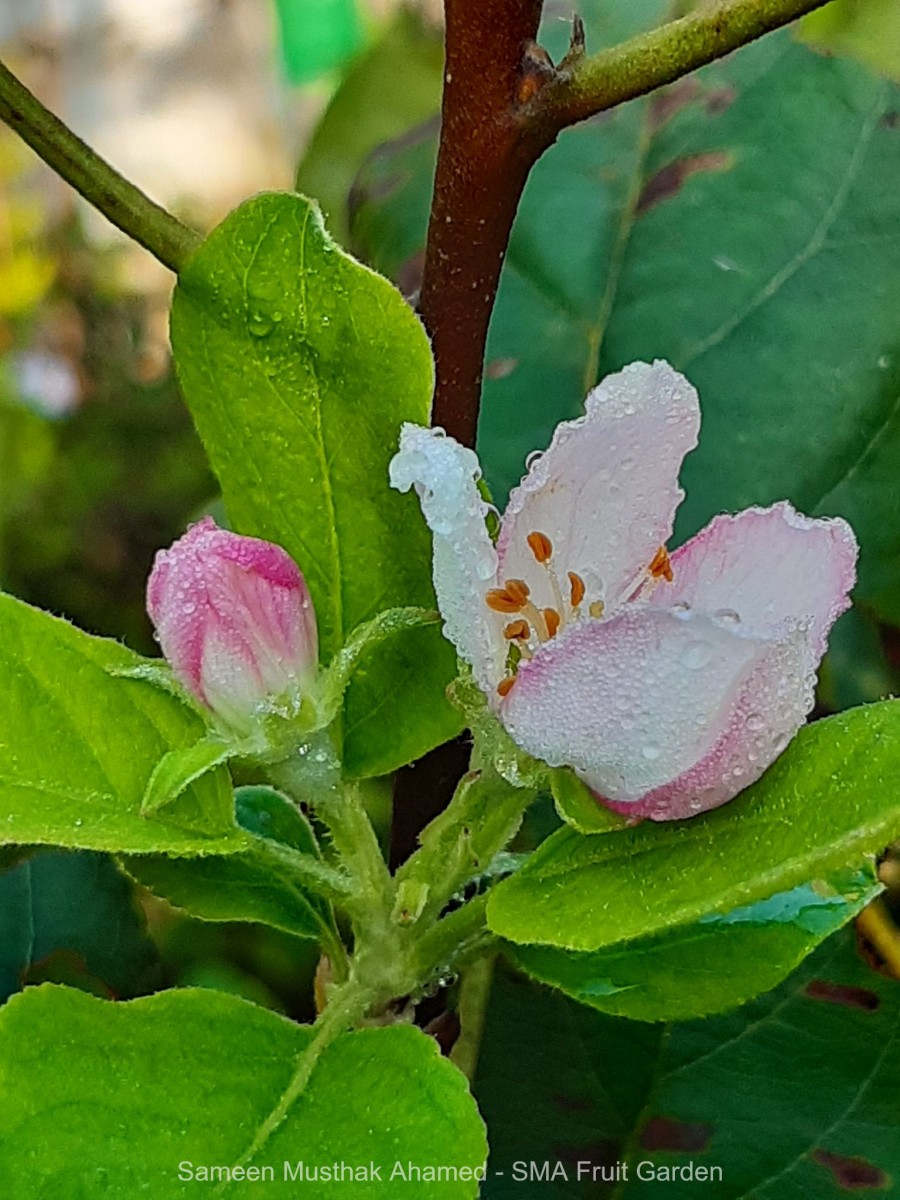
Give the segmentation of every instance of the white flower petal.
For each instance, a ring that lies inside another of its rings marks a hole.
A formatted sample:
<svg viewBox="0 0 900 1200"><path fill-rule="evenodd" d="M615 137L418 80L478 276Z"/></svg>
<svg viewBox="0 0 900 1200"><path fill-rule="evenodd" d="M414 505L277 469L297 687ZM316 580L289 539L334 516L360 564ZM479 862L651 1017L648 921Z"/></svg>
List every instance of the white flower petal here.
<svg viewBox="0 0 900 1200"><path fill-rule="evenodd" d="M770 633L782 627L786 620L807 622L812 651L817 662L825 651L827 634L837 617L849 607L848 592L854 586L857 545L852 529L842 518L814 519L799 514L788 502L779 502L768 509L750 508L737 514L716 516L702 531L672 554L673 584L661 585L654 599L667 603L685 603L709 613L721 612L735 615L751 629Z"/></svg>
<svg viewBox="0 0 900 1200"><path fill-rule="evenodd" d="M502 578L527 578L539 607L553 604L553 596L525 540L532 531L544 533L553 542L553 562L561 576L573 570L586 580L588 601L602 599L611 614L625 598L630 585L671 535L675 511L684 494L676 482L684 455L696 445L700 419L697 395L692 385L666 363L659 361L651 365L637 362L610 376L587 396L585 416L558 425L548 451L534 460L526 477L512 492L497 546Z"/></svg>
<svg viewBox="0 0 900 1200"><path fill-rule="evenodd" d="M756 637L702 614L644 607L630 608L608 621L583 621L541 648L533 661L521 664L516 682L501 706L501 718L517 744L552 766L568 765L603 798L631 803L683 775L708 755L727 731L746 682L778 642ZM805 676L794 684L808 693Z"/></svg>
<svg viewBox="0 0 900 1200"><path fill-rule="evenodd" d="M726 725L713 746L691 767L675 779L656 788L633 804L610 803L609 807L631 817L644 817L660 821L687 817L723 805L756 780L781 753L805 721L814 704L815 663L805 628L795 628L793 632L764 646L755 665L731 700Z"/></svg>
<svg viewBox="0 0 900 1200"><path fill-rule="evenodd" d="M433 534L434 582L446 636L456 647L461 657L471 665L476 681L491 696L503 672L506 649L497 620L485 603L486 592L497 584L497 555L484 522L489 509L476 486L481 470L475 453L439 431L406 423L401 430L400 449L390 464L390 483L402 493L415 487L426 521Z"/></svg>

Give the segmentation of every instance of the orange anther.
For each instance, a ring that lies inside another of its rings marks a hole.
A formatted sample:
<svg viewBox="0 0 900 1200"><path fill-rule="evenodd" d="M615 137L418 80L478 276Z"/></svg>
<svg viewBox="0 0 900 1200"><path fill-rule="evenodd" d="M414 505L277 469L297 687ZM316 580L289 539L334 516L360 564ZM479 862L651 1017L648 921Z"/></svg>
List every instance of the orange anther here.
<svg viewBox="0 0 900 1200"><path fill-rule="evenodd" d="M650 563L648 569L651 576L656 579L661 578L665 578L667 582L672 582L674 577L668 552L664 546L660 546Z"/></svg>
<svg viewBox="0 0 900 1200"><path fill-rule="evenodd" d="M505 585L505 592L521 607L527 603L530 593L530 588L523 580L517 579L509 579Z"/></svg>
<svg viewBox="0 0 900 1200"><path fill-rule="evenodd" d="M568 576L570 584L570 600L572 608L577 608L581 603L585 594L585 585L581 576L574 572L569 571Z"/></svg>
<svg viewBox="0 0 900 1200"><path fill-rule="evenodd" d="M504 636L507 640L511 640L529 639L531 632L530 626L527 621L521 619L508 624L504 630Z"/></svg>
<svg viewBox="0 0 900 1200"><path fill-rule="evenodd" d="M486 593L485 600L487 606L495 612L506 613L515 613L520 611L522 607L522 602L514 597L505 589L491 589Z"/></svg>
<svg viewBox="0 0 900 1200"><path fill-rule="evenodd" d="M515 682L515 676L508 676L499 683L496 690L501 697L505 697L511 690Z"/></svg>
<svg viewBox="0 0 900 1200"><path fill-rule="evenodd" d="M552 555L553 549L551 540L544 534L540 532L532 532L527 537L527 543L538 563L542 564L548 561Z"/></svg>
<svg viewBox="0 0 900 1200"><path fill-rule="evenodd" d="M546 608L542 610L543 616L546 623L549 638L554 637L558 630L561 622L560 614L554 608Z"/></svg>

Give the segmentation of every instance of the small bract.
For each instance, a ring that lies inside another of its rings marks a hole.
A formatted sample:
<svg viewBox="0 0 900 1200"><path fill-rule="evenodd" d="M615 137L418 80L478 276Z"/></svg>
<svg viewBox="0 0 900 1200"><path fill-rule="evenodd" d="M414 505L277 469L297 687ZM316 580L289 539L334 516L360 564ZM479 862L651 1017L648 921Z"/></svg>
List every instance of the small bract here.
<svg viewBox="0 0 900 1200"><path fill-rule="evenodd" d="M446 631L512 737L524 750L553 766L569 765L606 805L631 816L666 821L722 805L762 774L805 720L813 704L815 675L832 623L848 607L858 551L853 531L843 519L809 519L785 502L719 517L670 556L666 548L682 493L677 480L683 458L697 443L701 412L695 389L666 362L631 364L589 393L584 417L558 425L548 451L532 459L527 475L511 495L495 548L488 535L477 456L439 431L404 425L390 480L402 492L414 487L434 537L434 581Z"/></svg>
<svg viewBox="0 0 900 1200"><path fill-rule="evenodd" d="M298 707L315 674L317 661L317 634L314 610L302 573L287 553L275 544L220 529L210 516L194 525L168 549L157 553L148 583L147 607L165 656L181 683L233 730L243 734L252 728L255 717L268 707Z"/></svg>

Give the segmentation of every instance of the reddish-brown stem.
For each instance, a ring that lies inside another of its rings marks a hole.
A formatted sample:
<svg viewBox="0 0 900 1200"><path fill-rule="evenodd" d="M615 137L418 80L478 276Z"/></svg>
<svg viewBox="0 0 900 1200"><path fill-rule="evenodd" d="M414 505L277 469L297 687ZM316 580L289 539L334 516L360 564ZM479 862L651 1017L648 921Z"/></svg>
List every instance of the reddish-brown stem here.
<svg viewBox="0 0 900 1200"><path fill-rule="evenodd" d="M524 135L515 115L520 100L540 81L540 62L532 62L528 52L537 34L543 0L446 0L446 54L441 136L419 311L432 337L437 377L432 421L467 446L475 445L484 353L487 331L514 216L529 170L547 143ZM395 867L414 850L419 831L447 804L468 764L469 744L459 739L435 750L419 762L399 772L395 779L390 861Z"/></svg>
<svg viewBox="0 0 900 1200"><path fill-rule="evenodd" d="M420 305L423 319L433 339L437 378L433 420L461 442L474 446L485 341L502 263L515 213L529 170L547 143L530 137L515 116L520 89L529 87L527 53L537 34L542 0L446 0L446 61L441 135Z"/></svg>

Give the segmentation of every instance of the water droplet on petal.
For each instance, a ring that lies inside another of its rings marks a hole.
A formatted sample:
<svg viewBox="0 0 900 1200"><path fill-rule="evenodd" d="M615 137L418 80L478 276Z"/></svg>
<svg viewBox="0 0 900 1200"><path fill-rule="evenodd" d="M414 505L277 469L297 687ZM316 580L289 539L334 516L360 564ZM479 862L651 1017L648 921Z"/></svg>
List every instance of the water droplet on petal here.
<svg viewBox="0 0 900 1200"><path fill-rule="evenodd" d="M741 619L739 615L735 610L727 608L723 608L714 611L713 616L722 623L734 625L739 624Z"/></svg>
<svg viewBox="0 0 900 1200"><path fill-rule="evenodd" d="M642 747L642 754L645 759L649 761L654 761L660 756L660 748L653 744L647 744Z"/></svg>
<svg viewBox="0 0 900 1200"><path fill-rule="evenodd" d="M711 661L713 654L712 648L707 643L698 640L690 643L682 653L681 661L684 666L691 670L698 670L703 668Z"/></svg>
<svg viewBox="0 0 900 1200"><path fill-rule="evenodd" d="M757 713L750 713L746 719L746 727L753 732L759 732L764 726L764 719Z"/></svg>

